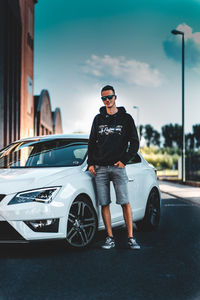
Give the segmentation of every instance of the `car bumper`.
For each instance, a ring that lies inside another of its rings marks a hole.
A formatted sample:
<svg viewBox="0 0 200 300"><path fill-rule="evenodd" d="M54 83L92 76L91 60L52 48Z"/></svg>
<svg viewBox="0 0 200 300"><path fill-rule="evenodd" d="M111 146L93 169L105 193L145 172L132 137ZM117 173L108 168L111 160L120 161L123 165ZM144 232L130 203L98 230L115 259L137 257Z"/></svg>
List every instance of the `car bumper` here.
<svg viewBox="0 0 200 300"><path fill-rule="evenodd" d="M7 195L0 203L0 243L8 243L15 242L24 243L30 241L42 240L57 239L61 239L66 237L66 206L62 200L58 198L50 203L47 204L34 202L26 203L19 204L9 205L8 204L14 195ZM40 225L35 229L32 225L33 221ZM44 226L48 219L48 222L52 221L52 224L49 225L47 224Z"/></svg>

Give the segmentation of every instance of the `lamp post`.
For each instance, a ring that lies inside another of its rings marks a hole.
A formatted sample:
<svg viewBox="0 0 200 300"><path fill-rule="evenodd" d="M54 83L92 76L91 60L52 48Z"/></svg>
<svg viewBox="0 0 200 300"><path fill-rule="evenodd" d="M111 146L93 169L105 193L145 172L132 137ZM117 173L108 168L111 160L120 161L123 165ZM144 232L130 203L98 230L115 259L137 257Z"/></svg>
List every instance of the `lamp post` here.
<svg viewBox="0 0 200 300"><path fill-rule="evenodd" d="M133 106L133 108L137 110L137 127L139 139L140 141L140 134L139 121L139 106Z"/></svg>
<svg viewBox="0 0 200 300"><path fill-rule="evenodd" d="M177 30L172 30L171 33L175 35L182 35L182 181L185 182L185 113L184 96L184 32Z"/></svg>

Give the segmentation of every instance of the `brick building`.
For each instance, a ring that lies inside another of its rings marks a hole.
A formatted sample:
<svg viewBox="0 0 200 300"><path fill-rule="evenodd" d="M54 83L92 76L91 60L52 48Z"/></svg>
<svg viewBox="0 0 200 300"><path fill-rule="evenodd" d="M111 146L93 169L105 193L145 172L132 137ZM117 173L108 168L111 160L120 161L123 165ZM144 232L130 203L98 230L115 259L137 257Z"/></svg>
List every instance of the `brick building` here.
<svg viewBox="0 0 200 300"><path fill-rule="evenodd" d="M20 9L18 0L1 0L0 15L0 149L12 141L18 139L20 135L20 102L21 80L21 50L22 28Z"/></svg>
<svg viewBox="0 0 200 300"><path fill-rule="evenodd" d="M61 114L60 108L56 108L54 112L52 112L53 128L53 133L55 134L59 134L63 133L62 127Z"/></svg>
<svg viewBox="0 0 200 300"><path fill-rule="evenodd" d="M44 89L40 96L42 107L38 117L38 109L36 113L33 108L36 107L33 92L33 76L34 72L33 68L34 48L34 11L37 0L1 0L0 9L0 148L4 147L13 141L23 137L37 135L39 132L43 134L51 134L56 131L62 133L61 117L59 108L53 114L51 110L49 93ZM49 104L49 112L47 116L45 110ZM34 123L36 119L37 124ZM36 127L40 129L35 130Z"/></svg>
<svg viewBox="0 0 200 300"><path fill-rule="evenodd" d="M49 134L62 133L62 125L60 109L58 108L55 109L55 112L52 112L51 107L51 103L49 94L47 90L42 90L40 95L34 97L35 105L35 135L45 135Z"/></svg>
<svg viewBox="0 0 200 300"><path fill-rule="evenodd" d="M34 107L33 84L33 66L34 44L34 4L38 2L35 0L19 0L20 9L21 13L22 31L21 64L21 90L20 113L20 137L33 136L34 132Z"/></svg>

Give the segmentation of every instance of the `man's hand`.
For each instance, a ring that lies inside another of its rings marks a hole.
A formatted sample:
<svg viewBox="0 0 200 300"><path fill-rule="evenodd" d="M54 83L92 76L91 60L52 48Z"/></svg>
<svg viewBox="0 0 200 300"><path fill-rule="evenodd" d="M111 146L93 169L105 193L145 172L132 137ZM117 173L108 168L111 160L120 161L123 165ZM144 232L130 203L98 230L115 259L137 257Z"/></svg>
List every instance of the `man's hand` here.
<svg viewBox="0 0 200 300"><path fill-rule="evenodd" d="M96 176L95 167L96 166L91 165L89 168L90 173Z"/></svg>
<svg viewBox="0 0 200 300"><path fill-rule="evenodd" d="M120 161L119 161L113 165L118 166L118 168L124 168L126 166Z"/></svg>

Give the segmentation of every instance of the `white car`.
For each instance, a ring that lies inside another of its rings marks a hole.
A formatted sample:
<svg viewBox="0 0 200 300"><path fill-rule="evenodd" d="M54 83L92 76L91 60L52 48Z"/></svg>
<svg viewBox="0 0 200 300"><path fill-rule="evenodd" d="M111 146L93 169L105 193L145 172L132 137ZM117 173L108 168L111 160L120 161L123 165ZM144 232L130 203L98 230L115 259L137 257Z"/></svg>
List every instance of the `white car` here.
<svg viewBox="0 0 200 300"><path fill-rule="evenodd" d="M27 138L22 139L12 143L0 151L0 242L25 242L37 240L58 239L65 239L70 246L79 247L87 246L93 239L96 231L105 229L96 197L94 178L87 169L87 158L88 136L84 135L65 135L61 134ZM129 193L133 216L133 221L137 222L138 226L154 229L159 225L161 197L155 169L146 162L140 153L135 156L130 160L126 166ZM121 206L115 203L115 192L111 182L111 195L112 201L111 206L112 226L116 227L124 223Z"/></svg>

